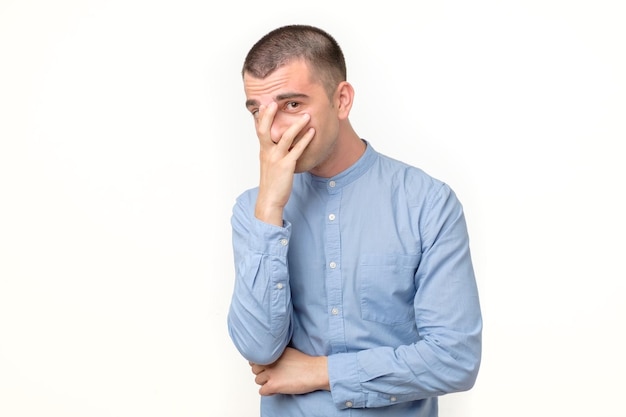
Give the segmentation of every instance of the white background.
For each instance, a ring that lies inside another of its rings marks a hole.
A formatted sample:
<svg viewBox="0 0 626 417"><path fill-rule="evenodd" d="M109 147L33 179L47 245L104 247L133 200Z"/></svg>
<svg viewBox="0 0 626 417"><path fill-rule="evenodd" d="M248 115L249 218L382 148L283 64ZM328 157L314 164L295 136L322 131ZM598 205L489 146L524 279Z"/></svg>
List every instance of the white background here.
<svg viewBox="0 0 626 417"><path fill-rule="evenodd" d="M258 395L248 366L235 350L226 332L226 314L233 282L229 217L236 194L257 184L257 147L251 120L245 109L239 71L246 51L262 34L288 22L319 25L337 37L347 57L349 79L357 90L352 124L377 150L420 167L451 185L465 206L485 322L483 364L474 390L441 398L442 417L491 416L626 416L623 400L625 385L625 190L624 143L626 139L626 17L622 1L509 0L385 2L373 5L360 1L248 1L220 3L196 0L105 0L0 1L0 415L4 417L258 416Z"/></svg>

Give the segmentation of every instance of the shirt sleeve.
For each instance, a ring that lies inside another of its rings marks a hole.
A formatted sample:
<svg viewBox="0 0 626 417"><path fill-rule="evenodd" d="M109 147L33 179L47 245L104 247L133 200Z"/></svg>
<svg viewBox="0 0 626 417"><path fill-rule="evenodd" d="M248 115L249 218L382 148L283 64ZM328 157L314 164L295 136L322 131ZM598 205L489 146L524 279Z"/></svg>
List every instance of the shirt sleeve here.
<svg viewBox="0 0 626 417"><path fill-rule="evenodd" d="M291 226L287 221L280 227L263 222L254 217L252 197L245 195L237 199L231 219L235 269L235 283L227 320L230 337L241 354L249 361L260 364L269 364L278 359L291 339L292 330L291 323L292 308L288 274L287 255L291 230Z"/></svg>
<svg viewBox="0 0 626 417"><path fill-rule="evenodd" d="M328 368L332 396L335 404L339 409L389 406L400 402L413 401L449 393L468 390L474 385L480 364L482 321L477 288L470 254L468 233L461 205L450 188L443 183L425 204L419 215L422 258L415 274L416 293L414 299L416 326L419 336L414 344L399 346L383 346L360 351L329 355Z"/></svg>

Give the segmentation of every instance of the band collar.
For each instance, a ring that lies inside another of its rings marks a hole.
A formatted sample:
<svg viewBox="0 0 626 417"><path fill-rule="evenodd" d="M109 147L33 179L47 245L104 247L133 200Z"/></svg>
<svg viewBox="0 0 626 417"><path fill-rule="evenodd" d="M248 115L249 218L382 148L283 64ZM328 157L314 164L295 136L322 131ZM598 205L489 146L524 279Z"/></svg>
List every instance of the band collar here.
<svg viewBox="0 0 626 417"><path fill-rule="evenodd" d="M345 186L353 182L365 173L372 165L378 156L378 154L368 142L362 139L365 142L366 146L365 152L361 156L353 165L333 177L327 178L316 176L310 173L303 173L310 178L311 183L318 188L326 188L330 192L336 192Z"/></svg>

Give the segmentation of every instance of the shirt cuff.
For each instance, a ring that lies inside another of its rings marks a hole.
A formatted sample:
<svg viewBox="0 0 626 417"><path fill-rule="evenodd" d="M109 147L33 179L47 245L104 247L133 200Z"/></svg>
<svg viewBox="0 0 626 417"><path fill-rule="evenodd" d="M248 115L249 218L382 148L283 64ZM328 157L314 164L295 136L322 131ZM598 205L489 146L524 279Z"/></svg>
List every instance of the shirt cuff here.
<svg viewBox="0 0 626 417"><path fill-rule="evenodd" d="M356 353L340 353L328 356L328 368L329 380L333 402L338 409L359 408L363 408L366 406L367 394L363 392L359 377L359 369Z"/></svg>
<svg viewBox="0 0 626 417"><path fill-rule="evenodd" d="M251 230L251 234L248 241L250 249L256 252L271 255L283 257L287 255L288 251L289 242L291 234L291 223L285 220L282 227L281 227L264 222L258 219L254 218Z"/></svg>

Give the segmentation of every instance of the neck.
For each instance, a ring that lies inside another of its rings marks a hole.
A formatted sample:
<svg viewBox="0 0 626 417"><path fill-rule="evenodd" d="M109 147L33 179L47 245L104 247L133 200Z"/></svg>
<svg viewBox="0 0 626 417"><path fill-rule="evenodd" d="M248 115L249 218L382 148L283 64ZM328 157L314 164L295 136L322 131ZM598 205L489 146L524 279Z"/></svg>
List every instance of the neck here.
<svg viewBox="0 0 626 417"><path fill-rule="evenodd" d="M354 164L362 156L366 149L366 145L352 128L348 122L341 130L336 144L331 151L332 153L324 163L310 170L310 173L319 177L328 178L336 175L342 172Z"/></svg>

